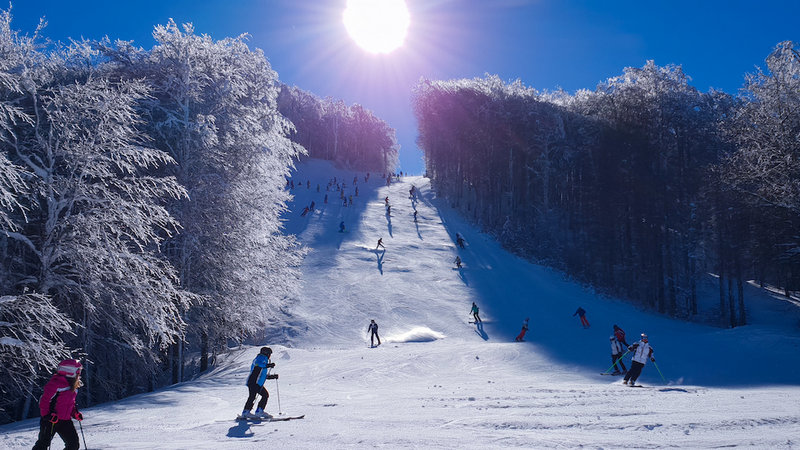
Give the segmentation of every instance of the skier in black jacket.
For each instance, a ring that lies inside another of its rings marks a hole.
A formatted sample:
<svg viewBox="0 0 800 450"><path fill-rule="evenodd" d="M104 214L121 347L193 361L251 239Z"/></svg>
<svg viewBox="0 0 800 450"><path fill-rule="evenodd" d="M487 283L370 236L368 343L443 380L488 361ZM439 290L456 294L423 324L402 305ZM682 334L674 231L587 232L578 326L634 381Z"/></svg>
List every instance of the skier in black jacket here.
<svg viewBox="0 0 800 450"><path fill-rule="evenodd" d="M378 344L379 346L381 343L380 338L378 334L378 326L374 319L372 319L368 327L368 332L372 333L371 334L370 337L371 347L374 347L374 339L377 338Z"/></svg>

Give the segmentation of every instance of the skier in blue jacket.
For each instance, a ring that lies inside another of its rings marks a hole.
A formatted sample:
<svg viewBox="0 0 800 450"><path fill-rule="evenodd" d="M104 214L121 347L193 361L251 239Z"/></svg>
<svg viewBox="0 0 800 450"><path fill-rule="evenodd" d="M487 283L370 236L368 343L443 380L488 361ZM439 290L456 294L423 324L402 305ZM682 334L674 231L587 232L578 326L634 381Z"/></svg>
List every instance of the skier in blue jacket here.
<svg viewBox="0 0 800 450"><path fill-rule="evenodd" d="M254 358L246 384L249 390L249 394L241 416L245 418L269 418L272 416L264 411L268 402L269 394L267 390L263 386L267 379L278 379L278 374L268 374L270 368L274 368L275 364L269 361L272 351L270 347L262 347L259 354ZM255 413L251 413L256 395L262 395Z"/></svg>

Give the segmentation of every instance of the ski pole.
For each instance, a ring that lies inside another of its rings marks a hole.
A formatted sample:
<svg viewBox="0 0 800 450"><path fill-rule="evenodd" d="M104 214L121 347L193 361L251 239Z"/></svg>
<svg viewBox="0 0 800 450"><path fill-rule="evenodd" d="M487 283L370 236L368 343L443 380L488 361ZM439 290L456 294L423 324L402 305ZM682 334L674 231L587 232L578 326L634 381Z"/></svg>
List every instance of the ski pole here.
<svg viewBox="0 0 800 450"><path fill-rule="evenodd" d="M281 404L280 402L279 385L277 377L275 380L276 382L276 392L279 409L279 415L282 415Z"/></svg>
<svg viewBox="0 0 800 450"><path fill-rule="evenodd" d="M667 383L665 378L664 377L655 361L656 360L652 360L653 363L655 367L659 373L662 379L662 380L665 384Z"/></svg>
<svg viewBox="0 0 800 450"><path fill-rule="evenodd" d="M84 444L84 448L87 449L88 449L88 446L86 444L85 437L82 426L82 422L80 421L78 421L80 429Z"/></svg>
<svg viewBox="0 0 800 450"><path fill-rule="evenodd" d="M611 367L610 367L603 373L607 373L612 369L621 361L623 357L629 353L630 353L630 350L628 350L615 361L614 362Z"/></svg>

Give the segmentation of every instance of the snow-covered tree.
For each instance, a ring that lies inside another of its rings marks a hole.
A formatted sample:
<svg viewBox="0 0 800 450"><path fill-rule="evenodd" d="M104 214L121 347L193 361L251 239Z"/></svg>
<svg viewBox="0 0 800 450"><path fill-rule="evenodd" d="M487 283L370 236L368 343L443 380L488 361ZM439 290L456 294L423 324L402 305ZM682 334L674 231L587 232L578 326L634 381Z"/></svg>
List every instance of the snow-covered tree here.
<svg viewBox="0 0 800 450"><path fill-rule="evenodd" d="M6 260L8 269L16 274L16 286L47 297L60 312L80 325L80 332L66 343L85 352L94 364L86 373L86 395L97 393L99 398L121 396L138 384L147 382L160 361L160 349L181 334L183 324L179 312L186 305L185 296L177 288L177 280L169 263L157 251L163 233L174 233L178 225L161 203L186 194L173 178L151 176L148 172L172 163L167 153L145 146L135 105L148 94L143 83L132 81L111 81L104 76L88 43L77 43L25 68L20 99L33 123L17 128L7 147L10 160L26 169L29 192L24 201L30 220L17 231L6 233L19 256ZM130 358L138 359L139 372L124 376L114 369ZM102 386L91 383L96 378Z"/></svg>
<svg viewBox="0 0 800 450"><path fill-rule="evenodd" d="M182 288L198 295L199 300L185 316L189 324L186 340L201 350L201 368L205 368L209 352L224 348L229 340L239 341L262 330L265 324L294 293L297 286L296 268L302 254L292 237L282 235L279 216L290 196L282 188L298 149L285 137L291 126L277 111L277 76L260 51L250 51L242 37L214 41L209 36L197 36L190 24L180 28L173 22L155 28L156 46L144 55L128 47L124 55L109 53L118 63L121 76L131 78L145 77L152 88L152 98L142 103L154 145L170 154L177 163L172 172L188 192L188 197L170 203L169 208L182 225L180 232L169 237L163 247L178 272ZM172 381L182 380L182 365L176 363ZM175 361L183 361L181 346L176 348Z"/></svg>

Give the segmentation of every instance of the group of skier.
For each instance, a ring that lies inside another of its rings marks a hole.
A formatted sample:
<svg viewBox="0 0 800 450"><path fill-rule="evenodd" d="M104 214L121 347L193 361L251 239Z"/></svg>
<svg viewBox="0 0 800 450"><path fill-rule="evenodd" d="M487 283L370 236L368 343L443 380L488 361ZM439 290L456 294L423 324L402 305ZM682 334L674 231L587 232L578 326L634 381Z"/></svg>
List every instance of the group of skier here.
<svg viewBox="0 0 800 450"><path fill-rule="evenodd" d="M609 375L619 375L624 374L623 384L634 386L644 367L648 360L655 362L655 358L653 357L654 349L650 346L648 337L645 333L641 333L641 337L639 341L629 345L626 340L625 331L614 323L613 328L613 333L610 338L612 366L608 370L615 370ZM623 357L627 354L632 352L631 365L630 370L627 370L623 361Z"/></svg>

